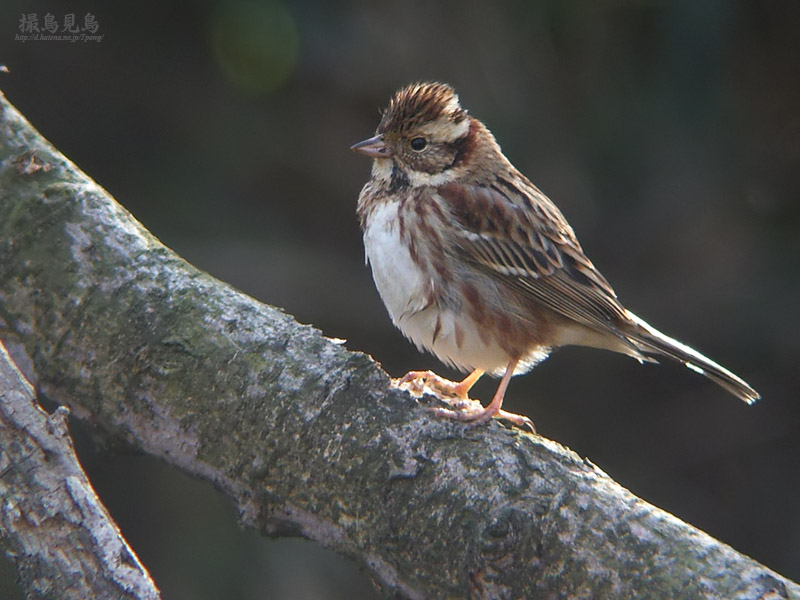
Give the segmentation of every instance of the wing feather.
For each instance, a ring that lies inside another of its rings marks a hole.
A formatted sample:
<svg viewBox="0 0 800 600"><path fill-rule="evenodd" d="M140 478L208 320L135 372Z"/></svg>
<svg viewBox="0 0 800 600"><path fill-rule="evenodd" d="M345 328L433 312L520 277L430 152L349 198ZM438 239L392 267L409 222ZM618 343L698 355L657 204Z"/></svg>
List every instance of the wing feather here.
<svg viewBox="0 0 800 600"><path fill-rule="evenodd" d="M451 183L439 188L438 193L451 213L462 248L468 259L505 283L557 313L598 331L611 333L625 340L618 327L628 321L627 313L618 300L612 288L584 254L573 232L555 205L525 179L516 188L506 179L503 184L489 187Z"/></svg>

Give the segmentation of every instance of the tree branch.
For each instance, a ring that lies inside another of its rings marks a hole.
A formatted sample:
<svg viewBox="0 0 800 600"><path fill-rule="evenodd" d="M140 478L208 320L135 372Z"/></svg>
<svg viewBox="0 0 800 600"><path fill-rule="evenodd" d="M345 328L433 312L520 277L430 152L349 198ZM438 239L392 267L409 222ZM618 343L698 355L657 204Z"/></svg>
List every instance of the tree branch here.
<svg viewBox="0 0 800 600"><path fill-rule="evenodd" d="M574 453L542 437L505 429L498 423L466 431L460 425L434 418L407 394L392 387L387 376L366 355L350 352L322 334L202 273L165 248L106 193L55 150L3 98L0 140L0 334L39 389L114 435L218 486L238 505L243 523L270 535L303 535L363 563L386 592L409 598L461 597L494 598L800 598L800 587L636 497Z"/></svg>
<svg viewBox="0 0 800 600"><path fill-rule="evenodd" d="M153 582L95 494L75 455L66 427L68 409L62 406L49 416L36 405L33 389L16 368L0 341L0 490L0 537L8 553L17 563L21 580L29 598L76 600L91 598L117 598L121 600L154 600L160 598Z"/></svg>

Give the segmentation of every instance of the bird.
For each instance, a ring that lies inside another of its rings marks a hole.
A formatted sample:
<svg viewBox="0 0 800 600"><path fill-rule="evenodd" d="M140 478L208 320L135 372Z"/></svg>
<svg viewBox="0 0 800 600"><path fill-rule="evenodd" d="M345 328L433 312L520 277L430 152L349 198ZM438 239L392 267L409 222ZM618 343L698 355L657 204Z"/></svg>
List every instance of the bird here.
<svg viewBox="0 0 800 600"><path fill-rule="evenodd" d="M409 84L396 92L383 112L374 136L353 145L350 149L372 159L371 175L359 195L356 211L363 237L366 258L379 294L395 326L421 350L427 350L447 365L469 374L457 383L427 371L410 371L399 383L422 382L445 400L445 406L430 407L437 415L475 426L496 418L536 431L530 418L501 409L511 377L527 372L559 346L576 345L604 349L630 356L642 363L671 359L706 377L750 405L761 396L741 378L699 352L655 329L622 305L613 288L585 254L573 230L557 206L507 159L489 128L463 108L453 87L436 81ZM487 406L469 399L469 390L485 374L501 378L495 394Z"/></svg>

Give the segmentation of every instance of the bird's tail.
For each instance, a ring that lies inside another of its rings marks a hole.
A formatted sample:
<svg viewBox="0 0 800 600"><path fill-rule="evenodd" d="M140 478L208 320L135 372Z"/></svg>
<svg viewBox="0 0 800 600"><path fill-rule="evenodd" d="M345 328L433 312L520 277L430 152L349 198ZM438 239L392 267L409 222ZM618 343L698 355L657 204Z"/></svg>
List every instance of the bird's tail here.
<svg viewBox="0 0 800 600"><path fill-rule="evenodd" d="M748 404L752 404L760 398L760 394L742 379L720 365L695 350L657 330L635 315L627 311L627 316L631 319L633 326L623 334L632 345L643 354L645 359L653 360L659 356L664 356L681 363L692 370L705 376Z"/></svg>

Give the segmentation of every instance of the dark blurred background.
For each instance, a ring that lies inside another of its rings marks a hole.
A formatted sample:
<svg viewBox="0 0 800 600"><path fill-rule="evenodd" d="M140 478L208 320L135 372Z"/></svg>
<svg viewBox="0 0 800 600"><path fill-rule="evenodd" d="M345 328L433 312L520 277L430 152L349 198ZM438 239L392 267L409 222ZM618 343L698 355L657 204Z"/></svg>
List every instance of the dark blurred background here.
<svg viewBox="0 0 800 600"><path fill-rule="evenodd" d="M532 416L541 432L588 457L632 491L796 581L800 576L800 276L800 2L655 1L545 2L328 2L320 0L106 2L5 0L0 6L0 63L9 66L0 87L37 128L158 236L192 263L265 302L276 305L374 357L395 377L412 368L433 368L454 377L432 358L420 354L394 330L371 282L354 213L358 192L368 176L369 162L349 152L349 145L371 135L393 90L410 81L436 79L454 84L466 108L489 125L513 162L561 206L590 256L631 309L667 333L701 350L746 378L765 399L751 408L680 366L642 367L631 359L596 350L564 349L511 386L506 407ZM75 422L84 464L103 499L163 591L165 600L237 598L339 599L375 597L369 578L354 565L306 541L264 539L238 528L233 507L215 491L147 457L95 448ZM80 28L91 13L102 41L18 40L23 15L35 15L41 30L49 12L61 28L70 13ZM0 598L20 597L7 564L0 574ZM477 389L478 397L490 398L495 383L486 380Z"/></svg>

